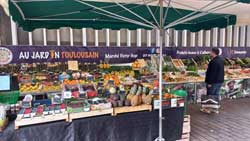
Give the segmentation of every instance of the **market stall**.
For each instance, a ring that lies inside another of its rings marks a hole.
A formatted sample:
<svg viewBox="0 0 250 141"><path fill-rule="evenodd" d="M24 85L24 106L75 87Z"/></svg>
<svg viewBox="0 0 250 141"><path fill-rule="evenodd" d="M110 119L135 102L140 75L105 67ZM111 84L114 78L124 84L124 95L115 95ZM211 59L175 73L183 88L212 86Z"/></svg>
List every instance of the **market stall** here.
<svg viewBox="0 0 250 141"><path fill-rule="evenodd" d="M108 136L108 140L115 140L118 138L122 140L127 140L126 136L131 137L131 130L122 132L123 136L113 137L112 133L119 134L121 132L113 129L117 125L125 125L118 128L128 129L129 124L126 123L133 119L138 125L134 124L133 138L142 138L146 140L150 140L156 137L158 120L154 117L157 115L159 107L159 101L157 75L157 64L152 58L156 52L156 48L135 48L128 50L126 47L122 48L100 48L94 47L84 48L64 46L65 47L53 46L42 47L34 46L2 46L0 49L10 53L11 51L12 59L10 63L0 67L3 77L6 77L5 82L9 81L9 86L2 87L0 102L11 104L7 113L10 119L12 115L17 114L15 121L1 134L3 138L11 138L7 135L15 136L18 139L26 133L25 137L30 138L27 130L39 130L42 123L49 124L45 126L49 129L56 125L63 124L57 128L63 128L63 125L68 126L72 132L68 133L72 136L78 136L78 131L75 131L75 124L80 121L86 123L89 119L94 120L93 123L102 122L103 126L99 125L99 127L93 125L93 129L89 129L89 134L95 134L95 130L113 128L109 133L103 132L103 136ZM179 95L171 94L164 91L164 109L163 114L171 119L164 120L163 124L165 124L163 130L168 131L163 135L170 139L178 139L181 137L184 112L184 98ZM141 137L141 131L149 128L150 135ZM103 121L112 121L111 125L107 127L103 125L110 124ZM87 136L81 136L79 140L89 137ZM79 130L85 130L86 124ZM50 136L50 131L43 131ZM93 122L88 122L90 127ZM140 119L141 115L145 119Z"/></svg>
<svg viewBox="0 0 250 141"><path fill-rule="evenodd" d="M17 128L24 125L29 125L27 118L35 119L33 124L39 123L41 116L50 119L57 119L50 116L52 115L57 117L67 115L70 122L75 119L93 116L108 115L118 115L123 113L155 110L159 109L159 136L157 140L163 141L163 108L183 107L183 96L185 96L185 91L179 90L171 91L167 89L163 90L164 85L163 78L163 55L169 55L163 51L163 29L174 28L178 30L182 30L186 29L194 32L201 30L205 30L217 27L223 28L236 23L236 16L228 14L215 14L210 12L215 12L231 5L231 2L222 3L212 8L208 8L213 2L207 4L202 8L196 11L181 9L177 9L170 7L170 1L166 2L162 0L156 2L152 1L145 1L137 3L133 2L125 3L115 1L111 2L88 1L80 0L56 1L37 1L15 1L9 0L10 12L16 22L26 30L31 31L37 28L43 28L54 29L62 27L70 27L75 28L90 27L96 29L106 28L117 29L125 28L132 29L159 29L161 33L159 38L160 42L160 46L159 50L155 48L146 49L151 52L145 55L139 51L136 53L143 56L130 54L131 49L125 49L130 55L116 54L109 55L108 52L103 55L92 50L96 49L85 48L89 51L79 52L73 52L67 48L56 48L44 53L40 47L38 52L24 52L19 54L19 58L14 61L26 60L28 64L12 65L9 68L14 70L17 68L23 69L24 74L18 77L21 95L25 95L22 101L15 123ZM128 68L123 68L114 66L112 61L117 62L127 60L130 64ZM51 63L35 63L31 61L37 59L43 62L53 62ZM168 75L169 71L166 71L166 82L173 77ZM13 60L7 57L5 61L9 64ZM36 96L45 93L40 101ZM9 54L8 47L2 49ZM176 64L175 69L181 69ZM34 9L38 9L33 12L29 12ZM175 60L171 60L174 65ZM67 121L67 117L62 119ZM86 60L91 59L90 63ZM155 54L159 55L158 59ZM107 51L111 49L106 48ZM42 71L44 67L46 70Z"/></svg>
<svg viewBox="0 0 250 141"><path fill-rule="evenodd" d="M58 128L52 126L62 124L72 129L74 132L68 134L76 136L79 132L75 131L75 123L88 121L93 119L95 123L99 119L117 121L117 125L124 124L126 117L134 116L139 117L139 115L152 117L156 116L159 103L157 76L158 64L155 55L157 48L130 48L129 53L127 48L106 47L101 48L93 47L89 48L48 46L43 48L36 46L5 46L0 49L7 49L11 52L13 56L11 64L0 67L1 72L5 72L5 74L12 74L10 92L0 92L1 96L0 101L4 103L8 103L13 104L9 112L17 114L17 118L6 131L1 134L3 138L10 138L7 134L18 138L29 130L38 130L45 127L50 128ZM199 83L204 83L204 70L206 65L209 60L208 54L210 48L193 48L188 50L187 48L164 48L163 79L163 113L167 118L162 123L167 125L162 130L169 131L175 130L177 132L165 132L162 136L172 139L180 138L184 112L184 98L182 94L178 94L178 90L185 90L189 96L193 94L198 95L200 93L205 94L206 92L200 92L202 88ZM240 79L250 79L249 63L248 52L247 48L221 48L222 54L225 59L226 69L226 78L229 82L228 86ZM157 130L156 125L157 119L153 118L144 122L139 118L135 118L135 122L141 121L146 125L152 127L151 131ZM80 57L77 55L70 56L65 54L74 54L75 52L86 54ZM146 141L156 136L152 133L152 137L147 137ZM194 101L199 100L200 96L196 96ZM43 58L40 54L49 54ZM18 99L22 102L14 105ZM237 51L246 53L238 55ZM127 136L131 136L131 132L127 132ZM42 126L36 124L47 123ZM108 136L113 136L106 133L104 134ZM125 123L123 129L127 128ZM99 126L100 129L107 128ZM16 133L13 128L18 129ZM135 136L141 133L134 133ZM93 130L89 130L92 135ZM29 63L20 63L25 61ZM80 139L85 138L83 135ZM58 57L54 57L56 53Z"/></svg>

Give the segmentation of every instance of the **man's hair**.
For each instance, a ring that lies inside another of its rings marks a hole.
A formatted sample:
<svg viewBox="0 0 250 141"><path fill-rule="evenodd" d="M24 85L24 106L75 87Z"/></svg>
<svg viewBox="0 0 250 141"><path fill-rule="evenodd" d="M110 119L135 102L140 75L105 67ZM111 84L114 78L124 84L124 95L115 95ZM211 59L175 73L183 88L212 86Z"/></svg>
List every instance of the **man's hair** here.
<svg viewBox="0 0 250 141"><path fill-rule="evenodd" d="M220 53L219 49L214 47L213 49L212 47L212 52L216 54L217 55L219 55L219 51Z"/></svg>

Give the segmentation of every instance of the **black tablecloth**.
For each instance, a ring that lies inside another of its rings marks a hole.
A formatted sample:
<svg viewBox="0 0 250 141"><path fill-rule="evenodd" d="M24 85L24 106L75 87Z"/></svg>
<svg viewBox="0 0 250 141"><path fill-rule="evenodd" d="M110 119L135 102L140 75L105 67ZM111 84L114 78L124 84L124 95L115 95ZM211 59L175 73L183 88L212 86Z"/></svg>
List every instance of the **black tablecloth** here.
<svg viewBox="0 0 250 141"><path fill-rule="evenodd" d="M28 126L19 128L18 130L14 130L14 126L12 122L0 135L0 141L152 141L158 137L158 111L154 111L152 112L139 112L122 114L115 116L102 116L96 117L86 118L75 120L70 123L64 121L54 122L43 124ZM182 134L182 130L184 113L184 108L176 108L170 109L163 110L163 116L166 118L163 122L163 135L166 140L173 141L180 138Z"/></svg>

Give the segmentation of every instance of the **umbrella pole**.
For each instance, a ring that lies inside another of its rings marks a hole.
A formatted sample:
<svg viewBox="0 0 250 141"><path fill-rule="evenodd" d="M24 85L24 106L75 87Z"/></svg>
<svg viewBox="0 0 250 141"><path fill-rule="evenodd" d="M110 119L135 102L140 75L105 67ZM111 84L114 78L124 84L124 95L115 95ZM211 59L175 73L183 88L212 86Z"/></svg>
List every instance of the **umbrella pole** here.
<svg viewBox="0 0 250 141"><path fill-rule="evenodd" d="M160 46L159 61L160 65L159 63L159 98L160 102L159 113L159 137L155 140L158 141L165 141L164 137L163 139L162 130L162 122L163 118L162 113L162 94L163 96L162 91L162 67L163 63L162 65L163 59L163 37L164 29L163 12L163 0L159 0L160 8L160 28L159 26L160 34L160 39L159 37L160 42Z"/></svg>
<svg viewBox="0 0 250 141"><path fill-rule="evenodd" d="M159 77L159 99L160 103L158 104L160 105L159 108L159 136L156 140L155 138L155 141L165 141L164 137L163 139L162 130L162 121L164 118L162 115L162 96L163 98L162 94L163 96L162 89L163 85L162 80L163 82L162 77L162 73L163 57L163 34L164 32L163 31L165 30L161 29L160 30L160 36L159 41L160 39L159 56L159 75L158 73Z"/></svg>
<svg viewBox="0 0 250 141"><path fill-rule="evenodd" d="M163 95L162 88L163 90L162 86L163 88L162 80L163 82L162 77L163 74L162 73L163 57L163 29L160 29L160 58L159 63L160 61L159 70L159 90L160 102L159 117L159 141L163 141L165 140L162 135L162 122L163 118L162 113L162 99Z"/></svg>

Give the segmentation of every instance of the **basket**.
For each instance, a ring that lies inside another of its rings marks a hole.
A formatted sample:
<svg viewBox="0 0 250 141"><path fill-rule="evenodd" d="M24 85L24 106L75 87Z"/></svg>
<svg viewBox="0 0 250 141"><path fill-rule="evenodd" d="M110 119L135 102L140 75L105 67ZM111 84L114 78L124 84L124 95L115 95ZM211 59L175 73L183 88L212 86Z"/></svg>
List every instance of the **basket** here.
<svg viewBox="0 0 250 141"><path fill-rule="evenodd" d="M0 92L0 103L9 104L16 104L19 96L20 94L20 92L18 91L9 91L7 92Z"/></svg>

